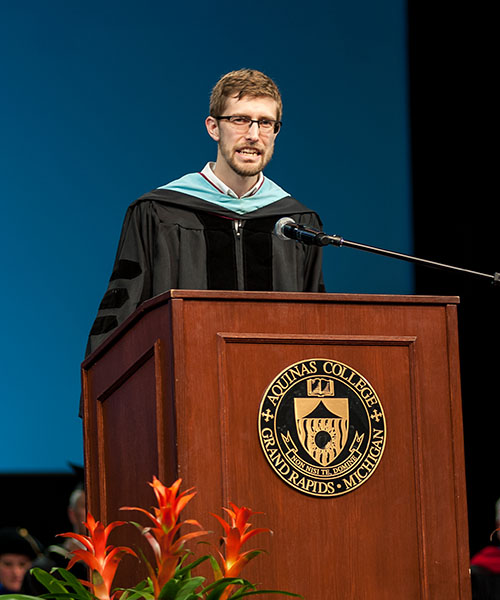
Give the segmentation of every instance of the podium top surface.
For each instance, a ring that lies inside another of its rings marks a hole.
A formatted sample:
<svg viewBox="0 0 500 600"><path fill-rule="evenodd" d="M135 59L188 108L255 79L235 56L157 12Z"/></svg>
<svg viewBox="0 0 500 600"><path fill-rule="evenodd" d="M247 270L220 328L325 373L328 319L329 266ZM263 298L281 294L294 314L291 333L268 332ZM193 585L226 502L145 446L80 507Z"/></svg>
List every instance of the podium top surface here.
<svg viewBox="0 0 500 600"><path fill-rule="evenodd" d="M418 295L353 294L345 293L319 293L285 292L233 291L205 290L172 289L146 301L137 308L134 315L149 311L173 300L197 301L240 302L296 303L311 304L369 304L406 305L410 304L429 305L440 305L459 304L460 300L458 296Z"/></svg>
<svg viewBox="0 0 500 600"><path fill-rule="evenodd" d="M84 368L88 366L124 333L146 314L172 302L181 301L195 301L243 303L248 302L257 303L261 302L273 304L280 303L324 304L369 305L435 305L433 306L456 305L460 302L458 296L416 295L391 295L369 294L327 293L276 292L201 290L171 289L144 302L116 329L105 339L96 350L81 363Z"/></svg>
<svg viewBox="0 0 500 600"><path fill-rule="evenodd" d="M449 304L458 304L460 299L456 296L419 295L395 295L373 294L327 293L281 292L235 291L198 290L172 289L145 302L144 305L174 298L193 299L221 300L282 301L313 302L331 302L336 303L340 302L367 303L390 303Z"/></svg>

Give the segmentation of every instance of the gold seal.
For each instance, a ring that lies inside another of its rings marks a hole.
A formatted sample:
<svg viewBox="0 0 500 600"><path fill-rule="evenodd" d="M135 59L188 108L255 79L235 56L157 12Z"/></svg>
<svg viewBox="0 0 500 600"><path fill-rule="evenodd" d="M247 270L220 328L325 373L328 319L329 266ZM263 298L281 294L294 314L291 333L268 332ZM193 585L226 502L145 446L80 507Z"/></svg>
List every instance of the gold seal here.
<svg viewBox="0 0 500 600"><path fill-rule="evenodd" d="M260 404L258 425L260 442L265 456L271 467L282 480L295 489L306 494L318 497L332 497L345 494L359 487L373 474L381 459L386 442L386 424L383 408L375 391L366 378L346 364L327 359L315 358L296 363L283 370L269 385Z"/></svg>

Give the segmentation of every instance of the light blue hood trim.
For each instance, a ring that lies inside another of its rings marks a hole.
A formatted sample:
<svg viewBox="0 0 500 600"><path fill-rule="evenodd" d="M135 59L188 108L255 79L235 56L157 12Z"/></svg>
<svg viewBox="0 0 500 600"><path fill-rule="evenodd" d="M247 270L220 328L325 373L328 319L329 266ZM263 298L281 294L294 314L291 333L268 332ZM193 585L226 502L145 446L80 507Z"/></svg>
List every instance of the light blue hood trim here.
<svg viewBox="0 0 500 600"><path fill-rule="evenodd" d="M199 173L190 173L157 189L165 189L179 192L190 195L223 207L238 214L247 214L284 198L289 196L289 194L269 179L265 177L263 183L259 190L252 196L244 198L234 198L228 195L223 194Z"/></svg>

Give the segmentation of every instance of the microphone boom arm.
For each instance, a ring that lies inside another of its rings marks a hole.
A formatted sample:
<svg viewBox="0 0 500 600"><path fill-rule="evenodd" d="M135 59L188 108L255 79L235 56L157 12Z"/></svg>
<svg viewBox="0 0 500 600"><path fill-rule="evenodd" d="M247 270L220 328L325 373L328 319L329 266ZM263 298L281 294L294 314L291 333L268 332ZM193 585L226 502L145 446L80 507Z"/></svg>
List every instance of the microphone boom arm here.
<svg viewBox="0 0 500 600"><path fill-rule="evenodd" d="M318 231L315 243L320 246L333 245L339 247L344 246L377 254L410 262L427 266L433 268L458 272L483 278L489 279L493 285L500 285L500 273L496 271L493 275L449 265L425 259L419 258L409 255L384 249L347 240L337 235L329 235Z"/></svg>

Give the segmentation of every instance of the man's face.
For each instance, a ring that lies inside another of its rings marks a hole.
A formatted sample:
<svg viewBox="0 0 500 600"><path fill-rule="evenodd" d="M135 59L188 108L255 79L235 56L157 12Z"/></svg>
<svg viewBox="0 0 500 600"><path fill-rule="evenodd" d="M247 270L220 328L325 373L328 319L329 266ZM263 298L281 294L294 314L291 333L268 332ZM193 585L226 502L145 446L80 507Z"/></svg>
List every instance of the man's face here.
<svg viewBox="0 0 500 600"><path fill-rule="evenodd" d="M68 516L71 523L73 527L73 531L77 533L84 534L86 533L86 529L83 523L84 523L86 519L86 515L85 494L83 489L76 499L73 506L68 508Z"/></svg>
<svg viewBox="0 0 500 600"><path fill-rule="evenodd" d="M273 131L269 132L262 132L257 123L252 123L247 132L238 131L228 122L224 120L217 121L210 116L207 120L207 126L209 133L219 144L218 149L217 165L225 170L230 169L239 176L252 177L261 172L269 162L273 153L276 135ZM273 120L277 119L278 106L275 100L266 96L258 97L228 98L224 112L224 116L245 116L255 120L266 119Z"/></svg>
<svg viewBox="0 0 500 600"><path fill-rule="evenodd" d="M24 555L11 553L7 553L0 556L0 583L4 585L9 590L13 592L18 592L21 588L25 574L31 566L32 562L30 558Z"/></svg>

